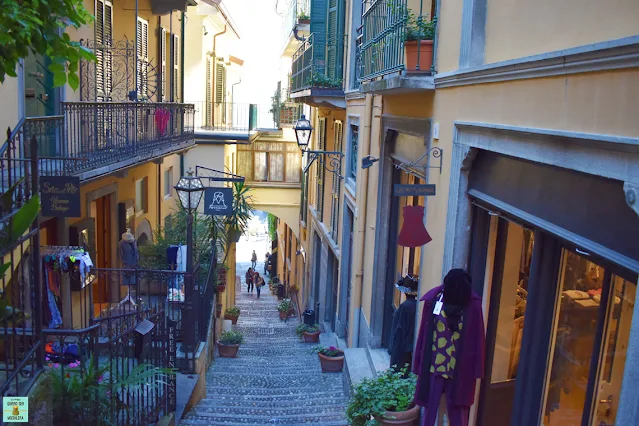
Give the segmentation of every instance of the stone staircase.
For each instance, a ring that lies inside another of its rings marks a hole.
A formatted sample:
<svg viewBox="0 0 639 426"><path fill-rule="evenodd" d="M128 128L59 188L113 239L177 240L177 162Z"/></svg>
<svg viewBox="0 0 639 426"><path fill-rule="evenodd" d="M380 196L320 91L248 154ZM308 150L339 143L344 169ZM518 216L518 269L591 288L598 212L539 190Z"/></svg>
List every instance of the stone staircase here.
<svg viewBox="0 0 639 426"><path fill-rule="evenodd" d="M310 352L312 345L301 343L295 334L295 328L299 323L298 318L291 318L285 323L278 318L276 298L265 287L259 300L254 293L237 292L237 305L242 311L235 329L244 332L245 343L240 347L237 359L216 358L207 374L207 396L183 418L180 425L267 425L272 424L301 425L305 424L320 425L347 425L345 414L347 399L343 391L343 373L322 373L317 356Z"/></svg>

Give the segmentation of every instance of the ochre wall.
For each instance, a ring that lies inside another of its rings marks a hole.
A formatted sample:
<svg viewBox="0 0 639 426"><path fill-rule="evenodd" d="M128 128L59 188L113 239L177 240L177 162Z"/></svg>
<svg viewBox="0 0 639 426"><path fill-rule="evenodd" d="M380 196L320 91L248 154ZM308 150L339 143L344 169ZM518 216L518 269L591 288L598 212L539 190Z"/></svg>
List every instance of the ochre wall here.
<svg viewBox="0 0 639 426"><path fill-rule="evenodd" d="M463 1L440 1L440 6L437 29L437 41L436 64L435 62L436 71L440 73L454 70L458 68L459 62L461 34L462 8Z"/></svg>
<svg viewBox="0 0 639 426"><path fill-rule="evenodd" d="M639 2L634 0L591 1L575 0L538 0L533 2L528 0L488 0L486 28L485 63L489 63L584 45L639 34Z"/></svg>

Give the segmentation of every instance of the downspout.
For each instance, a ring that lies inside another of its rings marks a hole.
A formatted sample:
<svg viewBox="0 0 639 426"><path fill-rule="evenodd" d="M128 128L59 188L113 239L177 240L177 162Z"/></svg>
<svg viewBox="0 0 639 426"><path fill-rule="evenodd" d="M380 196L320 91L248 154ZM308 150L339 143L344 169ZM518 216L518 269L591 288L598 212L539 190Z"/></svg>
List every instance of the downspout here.
<svg viewBox="0 0 639 426"><path fill-rule="evenodd" d="M216 65L216 41L217 37L226 33L227 29L227 25L225 24L223 31L217 33L213 35L212 58L213 56L213 70L211 70L213 74L214 76L217 68ZM215 94L213 95L212 104L212 124L215 125L215 116L216 118L215 111ZM211 85L213 86L213 92L215 89L215 85Z"/></svg>
<svg viewBox="0 0 639 426"><path fill-rule="evenodd" d="M352 347L360 347L360 343L359 339L362 301L364 264L364 246L366 242L366 224L369 169L361 169L360 180L360 190L358 195L357 222L357 227L355 239L355 247L357 247L354 265L355 276L353 289L354 307L354 311L352 341ZM373 116L373 95L366 95L365 108L365 120L360 140L362 149L357 158L364 158L370 154L371 142L371 128ZM358 161L358 168L360 168Z"/></svg>
<svg viewBox="0 0 639 426"><path fill-rule="evenodd" d="M180 58L180 101L184 104L184 72L185 50L185 12L183 11L181 15L181 35ZM183 119L182 126L185 124Z"/></svg>
<svg viewBox="0 0 639 426"><path fill-rule="evenodd" d="M157 218L157 222L158 230L162 225L162 218L161 209L163 196L162 195L161 169L161 165L157 163Z"/></svg>
<svg viewBox="0 0 639 426"><path fill-rule="evenodd" d="M240 80L237 82L232 84L232 88L231 101L232 105L234 102L234 90L235 86L241 83L242 81L241 77Z"/></svg>

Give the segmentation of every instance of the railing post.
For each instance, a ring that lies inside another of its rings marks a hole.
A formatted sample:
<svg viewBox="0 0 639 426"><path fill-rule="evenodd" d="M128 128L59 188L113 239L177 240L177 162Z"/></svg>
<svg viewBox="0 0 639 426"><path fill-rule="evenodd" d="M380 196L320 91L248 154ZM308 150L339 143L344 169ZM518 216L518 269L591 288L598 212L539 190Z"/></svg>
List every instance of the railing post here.
<svg viewBox="0 0 639 426"><path fill-rule="evenodd" d="M41 284L42 280L40 254L39 224L40 220L38 214L31 227L32 230L36 230L32 238L31 244L33 276L35 291L35 310L34 314L35 326L35 338L38 345L36 353L36 364L38 368L42 368L44 364L45 353L44 348L44 338L42 330L42 297ZM31 157L32 197L38 196L38 181L39 177L38 162L38 142L34 135L30 140Z"/></svg>

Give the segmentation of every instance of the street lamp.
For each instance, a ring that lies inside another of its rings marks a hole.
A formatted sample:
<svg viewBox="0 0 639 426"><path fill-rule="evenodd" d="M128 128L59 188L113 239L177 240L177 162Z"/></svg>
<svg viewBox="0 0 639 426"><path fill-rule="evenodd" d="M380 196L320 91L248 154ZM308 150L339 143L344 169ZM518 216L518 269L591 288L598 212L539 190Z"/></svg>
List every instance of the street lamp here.
<svg viewBox="0 0 639 426"><path fill-rule="evenodd" d="M193 310L193 293L194 287L193 264L193 213L197 210L205 190L204 186L200 178L193 175L192 170L188 170L187 176L183 176L174 187L177 193L181 206L187 213L187 249L185 289L185 298L183 314L183 322L182 329L184 333L184 341L185 351L194 348L195 340L195 327L194 320L196 316Z"/></svg>
<svg viewBox="0 0 639 426"><path fill-rule="evenodd" d="M309 120L308 120L303 113L300 118L296 123L294 129L297 141L297 143L303 154L307 155L307 159L306 164L303 168L303 172L306 173L312 164L320 155L324 155L327 157L328 161L324 163L325 170L338 175L341 180L342 176L340 175L341 167L341 160L343 153L339 151L323 151L309 150L308 147L310 143L313 129Z"/></svg>

